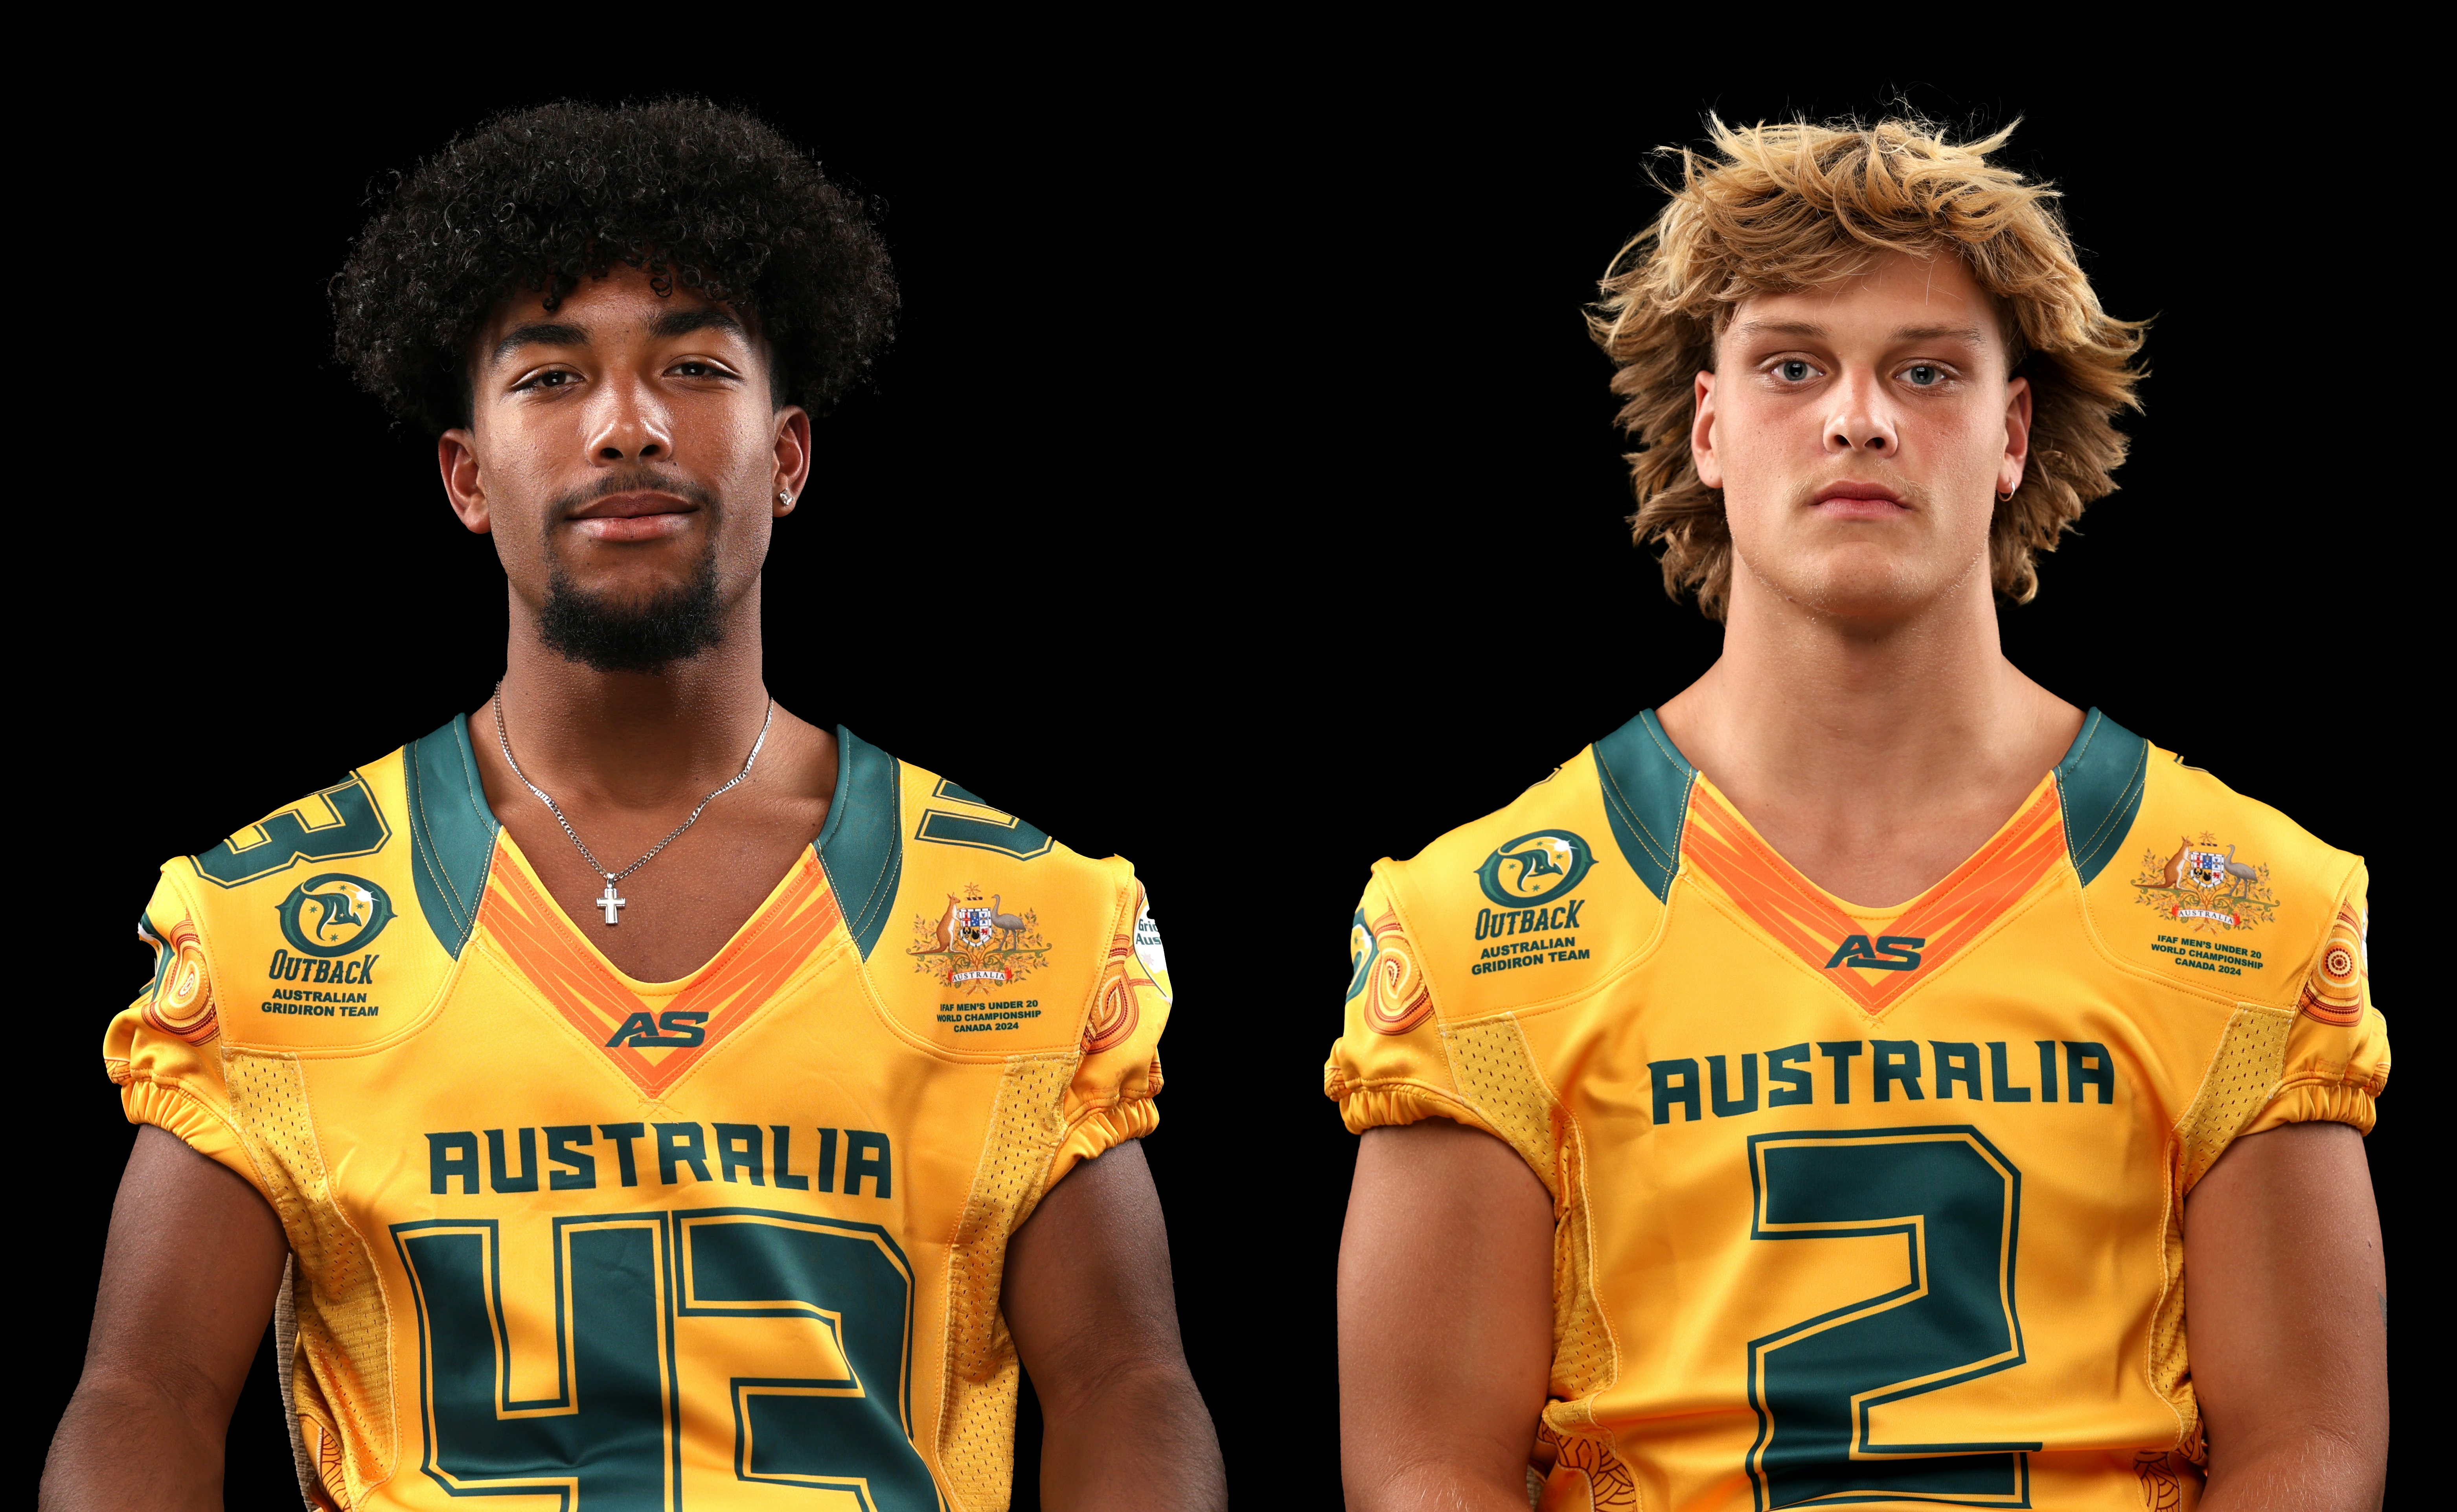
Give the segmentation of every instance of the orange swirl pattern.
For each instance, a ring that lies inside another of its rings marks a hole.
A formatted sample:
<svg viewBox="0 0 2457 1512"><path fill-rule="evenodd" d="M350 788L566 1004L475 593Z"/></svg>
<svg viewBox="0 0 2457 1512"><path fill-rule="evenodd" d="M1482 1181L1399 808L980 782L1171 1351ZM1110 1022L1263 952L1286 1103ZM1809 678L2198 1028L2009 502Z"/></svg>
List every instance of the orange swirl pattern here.
<svg viewBox="0 0 2457 1512"><path fill-rule="evenodd" d="M1824 976L1871 1016L1883 1013L1900 996L1963 952L2032 890L2066 855L2057 792L2052 781L1970 859L1918 899L1888 927L1888 933L1926 939L1922 963L1910 971L1881 971L1874 983L1853 967L1826 968L1839 942L1866 928L1781 858L1703 783L1693 789L1690 820L1683 840L1683 873L1695 872L1759 926Z"/></svg>
<svg viewBox="0 0 2457 1512"><path fill-rule="evenodd" d="M218 1034L218 1022L200 938L192 921L183 918L156 946L173 957L156 991L144 1009L144 1018L154 1028L193 1045L202 1045Z"/></svg>
<svg viewBox="0 0 2457 1512"><path fill-rule="evenodd" d="M2364 918L2353 904L2340 907L2313 968L2300 994L2299 1009L2318 1021L2337 1026L2352 1026L2361 1023L2365 1004Z"/></svg>
<svg viewBox="0 0 2457 1512"><path fill-rule="evenodd" d="M1546 1476L1548 1496L1543 1505L1550 1505L1551 1481L1567 1470L1584 1477L1587 1493L1595 1512L1634 1512L1641 1505L1633 1472L1603 1440L1583 1437L1562 1437L1548 1423L1539 1422L1537 1452L1542 1457L1548 1450L1552 1464Z"/></svg>
<svg viewBox="0 0 2457 1512"><path fill-rule="evenodd" d="M821 945L840 921L839 909L814 853L805 848L786 882L692 983L662 1007L707 1012L703 1045L685 1048L608 1047L605 1052L648 1097L658 1096L767 1003ZM526 980L575 1027L600 1046L630 1015L647 1006L575 932L567 916L514 865L506 861L493 866L477 924Z"/></svg>
<svg viewBox="0 0 2457 1512"><path fill-rule="evenodd" d="M1123 1043L1132 1035L1141 1019L1137 993L1140 984L1134 979L1135 959L1130 936L1123 934L1115 936L1090 1014L1084 1026L1083 1047L1085 1054L1097 1053Z"/></svg>
<svg viewBox="0 0 2457 1512"><path fill-rule="evenodd" d="M2169 1453L2162 1451L2141 1451L2137 1453L2134 1466L2141 1487L2145 1512L2181 1512L2183 1504L2183 1490L2181 1479Z"/></svg>
<svg viewBox="0 0 2457 1512"><path fill-rule="evenodd" d="M1434 1011L1429 989L1396 913L1387 913L1372 925L1374 954L1370 963L1364 1012L1368 1025L1377 1033L1395 1036L1408 1033L1425 1022Z"/></svg>

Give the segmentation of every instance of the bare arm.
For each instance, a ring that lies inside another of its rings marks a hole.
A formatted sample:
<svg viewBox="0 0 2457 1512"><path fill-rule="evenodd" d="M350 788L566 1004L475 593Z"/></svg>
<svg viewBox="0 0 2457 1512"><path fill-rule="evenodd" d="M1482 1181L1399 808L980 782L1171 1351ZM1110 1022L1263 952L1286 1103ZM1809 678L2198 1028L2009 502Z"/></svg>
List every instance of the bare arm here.
<svg viewBox="0 0 2457 1512"><path fill-rule="evenodd" d="M80 1381L51 1445L39 1492L43 1512L147 1507L172 1512L220 1508L225 1442L231 1413L268 1325L288 1248L279 1222L261 1196L238 1177L160 1129L141 1127L116 1196L86 1360Z"/></svg>
<svg viewBox="0 0 2457 1512"><path fill-rule="evenodd" d="M1553 1206L1551 1196L1517 1153L1490 1135L1445 1121L1370 1129L1361 1141L1340 1256L1338 1330L1343 1481L1351 1512L1525 1512L1529 1456L1548 1390L1553 1340Z"/></svg>
<svg viewBox="0 0 2457 1512"><path fill-rule="evenodd" d="M2202 1512L2351 1512L2382 1505L2388 1430L2385 1269L2378 1215L2359 1133L2343 1124L2313 1123L2288 1126L2240 1140L2196 1186L2184 1210L2186 1323L2192 1375L2208 1436L2210 1474Z"/></svg>
<svg viewBox="0 0 2457 1512"><path fill-rule="evenodd" d="M1116 1509L1213 1512L1227 1506L1225 1475L1214 1427L1183 1358L1164 1217L1139 1141L1129 1141L1071 1170L1045 1197L1007 1246L1002 1300L1005 1316L1044 1414L1042 1491L1044 1505L1064 1512Z"/></svg>

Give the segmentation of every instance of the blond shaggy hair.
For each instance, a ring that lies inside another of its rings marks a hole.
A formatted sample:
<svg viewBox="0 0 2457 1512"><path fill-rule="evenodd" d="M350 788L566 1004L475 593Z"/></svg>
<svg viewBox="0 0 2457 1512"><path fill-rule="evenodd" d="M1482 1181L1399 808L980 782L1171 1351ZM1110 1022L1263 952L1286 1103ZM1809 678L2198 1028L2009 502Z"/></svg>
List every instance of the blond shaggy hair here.
<svg viewBox="0 0 2457 1512"><path fill-rule="evenodd" d="M1986 159L2012 135L2011 125L1983 139L1956 145L1924 120L1888 118L1871 127L1795 123L1735 129L1707 117L1713 155L1680 148L1681 180L1659 217L1617 254L1601 282L1604 298L1588 312L1591 333L1617 365L1611 387L1624 402L1616 419L1636 443L1628 456L1639 508L1630 519L1638 544L1659 544L1665 590L1676 598L1691 590L1708 618L1721 622L1728 606L1733 551L1721 491L1702 484L1690 447L1695 373L1714 369L1717 342L1745 298L1826 286L1861 273L1880 252L1959 256L1998 306L2012 374L2029 378L2034 405L2029 462L2020 487L1992 515L1990 553L1993 586L2018 604L2036 595L2035 553L2052 550L2087 504L2110 492L2128 443L2111 423L2118 409L2138 407L2135 363L2146 322L2116 320L2102 310L2052 203L2057 192Z"/></svg>

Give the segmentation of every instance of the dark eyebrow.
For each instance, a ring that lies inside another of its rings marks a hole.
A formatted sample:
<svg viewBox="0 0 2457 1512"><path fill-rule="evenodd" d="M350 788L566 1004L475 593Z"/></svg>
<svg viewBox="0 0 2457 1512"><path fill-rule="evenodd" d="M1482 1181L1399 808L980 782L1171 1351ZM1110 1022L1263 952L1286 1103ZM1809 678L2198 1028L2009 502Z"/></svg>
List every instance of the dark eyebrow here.
<svg viewBox="0 0 2457 1512"><path fill-rule="evenodd" d="M659 317L651 327L651 335L661 339L670 339L704 330L717 330L730 332L747 342L750 336L742 322L727 311L714 305L702 305L694 308L672 310Z"/></svg>
<svg viewBox="0 0 2457 1512"><path fill-rule="evenodd" d="M569 322L526 322L514 328L496 343L488 362L497 364L517 350L527 345L586 346L590 340L587 328ZM748 342L749 334L743 323L729 312L711 304L693 308L673 310L661 315L651 325L651 335L660 339L671 339L704 330L728 331Z"/></svg>
<svg viewBox="0 0 2457 1512"><path fill-rule="evenodd" d="M1974 326L1930 325L1901 327L1890 333L1889 340L1893 343L1941 340L1961 340L1975 345L1985 344L1985 336L1981 329ZM1827 328L1813 322L1796 321L1775 322L1752 321L1735 327L1733 334L1744 338L1770 335L1782 335L1811 339L1824 338L1830 335Z"/></svg>
<svg viewBox="0 0 2457 1512"><path fill-rule="evenodd" d="M586 328L574 324L556 322L531 322L515 327L495 345L489 360L489 365L500 362L521 347L535 344L573 346L588 344L588 335Z"/></svg>

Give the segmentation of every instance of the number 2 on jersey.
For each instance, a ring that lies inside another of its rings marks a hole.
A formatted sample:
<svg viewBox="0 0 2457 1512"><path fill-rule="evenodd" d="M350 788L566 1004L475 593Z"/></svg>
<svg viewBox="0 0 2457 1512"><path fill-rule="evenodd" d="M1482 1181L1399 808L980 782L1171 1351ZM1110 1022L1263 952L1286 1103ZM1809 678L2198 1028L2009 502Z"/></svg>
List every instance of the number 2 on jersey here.
<svg viewBox="0 0 2457 1512"><path fill-rule="evenodd" d="M1870 1130L1762 1134L1749 1139L1754 1199L1751 1239L1790 1241L1899 1235L1906 1245L1909 1274L1901 1286L1842 1305L1750 1341L1749 1394L1760 1426L1747 1463L1760 1510L1899 1500L1974 1505L2029 1506L2028 1455L2038 1441L1880 1442L1870 1421L1876 1409L2024 1363L2025 1356L2014 1294L2021 1174L1984 1136L1966 1125Z"/></svg>

